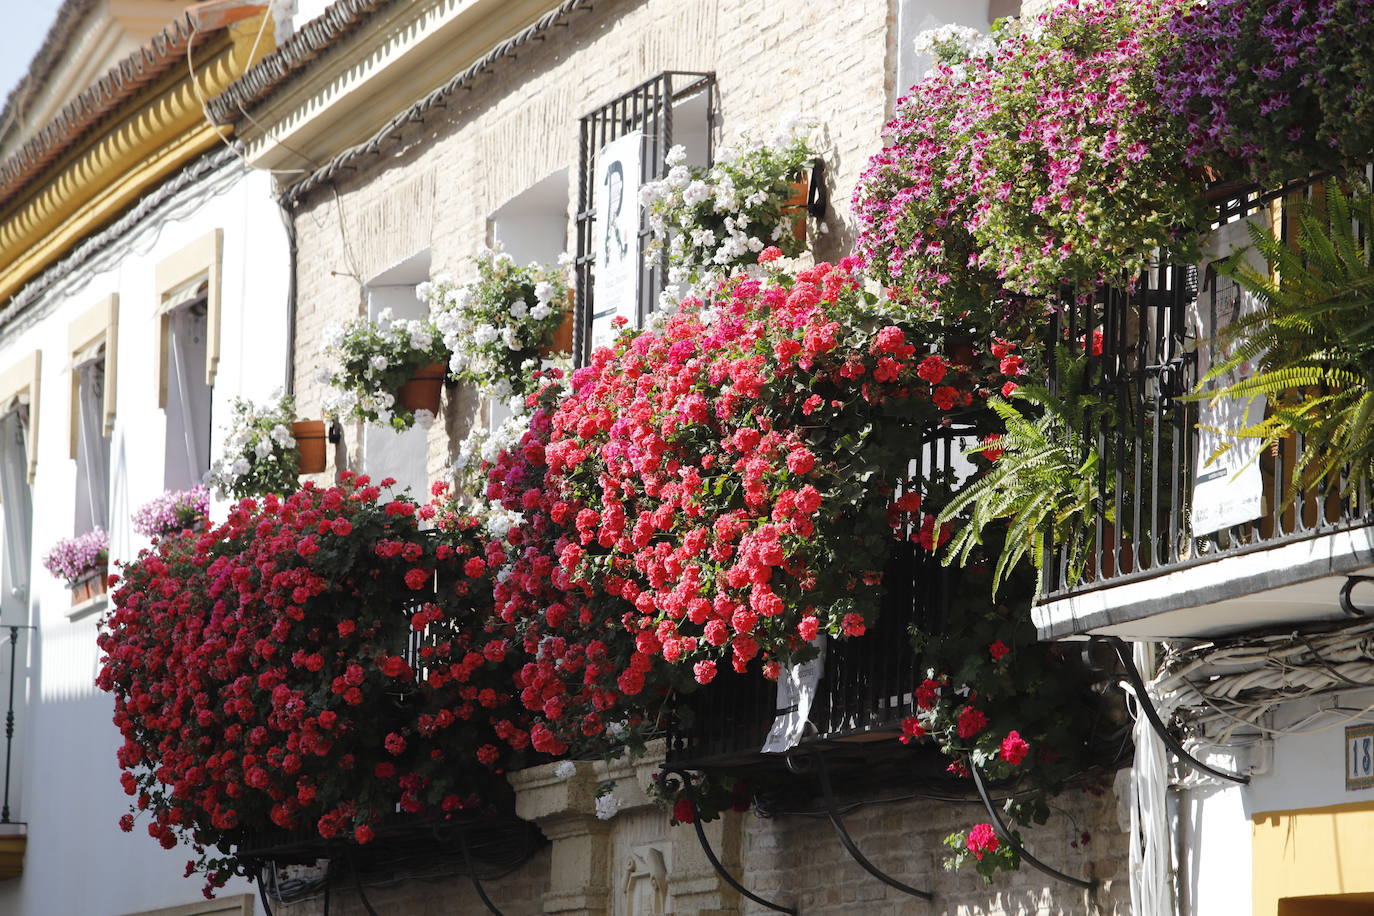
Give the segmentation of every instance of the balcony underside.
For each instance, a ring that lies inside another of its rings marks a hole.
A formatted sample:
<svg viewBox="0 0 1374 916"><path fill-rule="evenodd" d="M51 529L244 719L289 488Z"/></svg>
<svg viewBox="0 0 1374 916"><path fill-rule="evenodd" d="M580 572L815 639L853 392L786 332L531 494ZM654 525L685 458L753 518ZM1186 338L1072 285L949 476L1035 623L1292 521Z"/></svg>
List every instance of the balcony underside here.
<svg viewBox="0 0 1374 916"><path fill-rule="evenodd" d="M1205 556L1149 572L1123 576L1038 604L1032 611L1041 638L1050 639L1094 634L1136 639L1205 638L1270 627L1347 619L1340 606L1339 595L1351 575L1374 575L1374 524L1367 523L1311 532L1293 540L1270 541L1213 558ZM1355 589L1351 595L1354 605L1374 607L1374 584Z"/></svg>

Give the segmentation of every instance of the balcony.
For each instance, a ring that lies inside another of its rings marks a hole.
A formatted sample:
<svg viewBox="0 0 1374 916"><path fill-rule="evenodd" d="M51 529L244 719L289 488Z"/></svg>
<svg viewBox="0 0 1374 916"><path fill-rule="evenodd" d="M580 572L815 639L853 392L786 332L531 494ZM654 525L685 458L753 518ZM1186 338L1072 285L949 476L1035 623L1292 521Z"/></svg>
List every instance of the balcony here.
<svg viewBox="0 0 1374 916"><path fill-rule="evenodd" d="M1275 192L1231 191L1218 204L1218 223L1200 265L1162 265L1140 277L1134 289L1102 289L1092 302L1065 306L1052 331L1053 339L1076 341L1101 333L1101 354L1088 354L1088 383L1111 408L1111 421L1087 432L1099 458L1093 528L1086 532L1087 570L1075 582L1066 549L1047 554L1045 593L1032 612L1040 635L1047 639L1086 634L1109 634L1131 638L1203 638L1283 624L1327 622L1361 615L1359 603L1374 604L1374 588L1363 596L1358 577L1374 573L1374 506L1367 492L1343 493L1342 480L1304 489L1292 487L1295 460L1304 443L1287 440L1248 461L1239 456L1227 467L1209 462L1217 442L1199 429L1217 422L1207 405L1187 397L1205 374L1219 315L1237 307L1238 288L1208 265L1251 243L1246 224L1257 221L1288 241L1296 231L1293 203L1321 194L1321 185L1297 181Z"/></svg>

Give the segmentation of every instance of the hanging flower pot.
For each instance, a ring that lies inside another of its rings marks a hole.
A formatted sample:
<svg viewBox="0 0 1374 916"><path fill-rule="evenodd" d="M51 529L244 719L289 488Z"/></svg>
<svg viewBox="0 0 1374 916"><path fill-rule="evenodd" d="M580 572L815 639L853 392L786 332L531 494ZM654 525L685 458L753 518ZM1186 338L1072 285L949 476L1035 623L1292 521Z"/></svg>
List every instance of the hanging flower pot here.
<svg viewBox="0 0 1374 916"><path fill-rule="evenodd" d="M574 311L570 308L564 312L564 316L562 321L554 332L549 344L540 348L540 356L544 359L548 359L560 354L572 353L574 322Z"/></svg>
<svg viewBox="0 0 1374 916"><path fill-rule="evenodd" d="M784 204L784 209L796 214L792 223L792 235L799 241L805 241L807 234L807 203L810 185L810 171L803 171L798 179L789 182L790 193Z"/></svg>
<svg viewBox="0 0 1374 916"><path fill-rule="evenodd" d="M301 420L292 423L292 436L296 441L296 446L299 458L299 472L303 474L322 473L326 467L326 434L325 425L322 420Z"/></svg>
<svg viewBox="0 0 1374 916"><path fill-rule="evenodd" d="M819 219L825 215L826 199L823 174L824 170L823 160L815 159L798 171L789 183L790 193L783 205L783 211L796 213L792 225L793 235L796 240L804 242L807 236L807 216Z"/></svg>
<svg viewBox="0 0 1374 916"><path fill-rule="evenodd" d="M441 362L435 362L416 369L408 381L401 386L396 393L397 405L407 411L426 410L436 415L439 411L441 392L447 373L447 365Z"/></svg>

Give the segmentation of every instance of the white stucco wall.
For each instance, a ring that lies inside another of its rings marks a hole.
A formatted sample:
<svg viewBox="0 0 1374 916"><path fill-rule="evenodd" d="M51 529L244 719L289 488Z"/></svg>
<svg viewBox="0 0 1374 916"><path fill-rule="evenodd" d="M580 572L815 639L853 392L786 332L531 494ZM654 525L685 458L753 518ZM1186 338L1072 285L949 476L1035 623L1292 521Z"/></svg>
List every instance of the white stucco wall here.
<svg viewBox="0 0 1374 916"><path fill-rule="evenodd" d="M283 226L265 173L247 174L235 163L201 186L193 188L48 291L22 317L0 331L0 372L37 348L43 350L38 432L38 467L33 485L33 555L29 620L12 622L34 624L26 704L17 727L15 751L21 770L11 792L14 819L27 821L29 839L23 877L0 883L0 912L9 916L112 916L201 900L199 880L182 877L190 849L162 850L140 823L130 835L116 826L129 801L120 788L115 752L121 741L111 721L112 698L95 690L97 613L72 621L68 588L41 568L40 559L56 539L72 534L75 493L75 463L68 457L68 325L111 293L119 293L117 413L111 444L111 559L130 559L144 543L130 528L129 513L162 491L165 418L157 403L158 349L155 268L160 261L217 228L223 231L221 349L213 400L212 458L217 456L233 396L264 400L283 384L286 360L288 254ZM224 893L250 889L244 881Z"/></svg>

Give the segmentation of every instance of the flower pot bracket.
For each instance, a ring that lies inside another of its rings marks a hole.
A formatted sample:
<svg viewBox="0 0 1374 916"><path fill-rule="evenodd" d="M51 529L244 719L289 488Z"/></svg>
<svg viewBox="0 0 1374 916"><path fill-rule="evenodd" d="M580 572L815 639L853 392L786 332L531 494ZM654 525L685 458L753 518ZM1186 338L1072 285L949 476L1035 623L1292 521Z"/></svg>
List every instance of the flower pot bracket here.
<svg viewBox="0 0 1374 916"><path fill-rule="evenodd" d="M770 910L797 916L798 909L770 901L755 894L746 888L728 872L720 861L711 846L703 828L699 811L693 801L693 825L699 843L707 859L717 873L729 886L748 899ZM693 776L686 770L666 766L662 768L664 785L671 788L675 785L685 787L690 786Z"/></svg>
<svg viewBox="0 0 1374 916"><path fill-rule="evenodd" d="M971 757L965 757L965 764L972 777L979 796L999 837L1010 847L1014 849L1018 857L1036 869L1053 878L1092 891L1099 885L1095 879L1084 879L1071 876L1044 863L1028 852L1002 820L1001 814L995 807L987 790L981 774Z"/></svg>
<svg viewBox="0 0 1374 916"><path fill-rule="evenodd" d="M1146 684L1135 664L1129 647L1126 642L1115 636L1094 636L1091 641L1104 643L1114 650L1120 662L1137 701L1148 722L1169 750L1188 766L1217 778L1245 785L1251 783L1248 775L1231 773L1216 769L1201 761L1185 750L1176 738L1169 732L1149 696Z"/></svg>
<svg viewBox="0 0 1374 916"><path fill-rule="evenodd" d="M849 854L863 869L883 883L905 894L928 901L934 898L934 892L915 888L902 882L882 871L867 858L858 847L844 825L835 801L828 763L822 749L812 744L808 749L810 756L805 758L795 755L789 757L789 765L796 765L800 769L808 769L810 764L802 765L801 761L806 759L813 763L820 782L827 816L842 845Z"/></svg>

